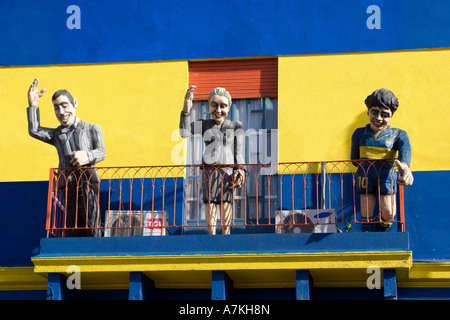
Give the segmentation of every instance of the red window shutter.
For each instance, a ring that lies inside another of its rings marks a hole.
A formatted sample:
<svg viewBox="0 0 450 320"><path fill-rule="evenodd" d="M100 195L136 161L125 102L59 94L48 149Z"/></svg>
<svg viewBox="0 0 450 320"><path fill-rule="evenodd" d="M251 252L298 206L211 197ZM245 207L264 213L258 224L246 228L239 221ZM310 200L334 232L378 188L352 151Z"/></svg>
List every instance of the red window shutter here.
<svg viewBox="0 0 450 320"><path fill-rule="evenodd" d="M233 99L277 97L278 81L278 60L275 58L267 59L230 60L189 62L189 84L197 86L194 96L194 100L207 100L209 97L209 92L216 87L224 87L229 91Z"/></svg>

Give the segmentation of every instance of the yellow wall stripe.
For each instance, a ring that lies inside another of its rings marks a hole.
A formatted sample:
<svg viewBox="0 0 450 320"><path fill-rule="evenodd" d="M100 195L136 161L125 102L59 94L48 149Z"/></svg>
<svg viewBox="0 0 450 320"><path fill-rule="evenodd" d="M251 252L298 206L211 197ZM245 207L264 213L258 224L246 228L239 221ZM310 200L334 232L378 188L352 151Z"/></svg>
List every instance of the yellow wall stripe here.
<svg viewBox="0 0 450 320"><path fill-rule="evenodd" d="M0 267L0 291L5 290L46 290L47 286L47 275L45 274L34 273L34 267Z"/></svg>
<svg viewBox="0 0 450 320"><path fill-rule="evenodd" d="M387 88L393 91L399 99L400 106L390 122L391 126L406 130L412 143L412 170L424 171L437 170L449 170L450 142L450 134L448 104L450 100L450 74L447 63L450 59L450 48L444 49L385 52L294 56L279 57L279 113L278 117L279 129L279 162L341 160L349 159L352 133L358 127L365 126L368 122L367 109L364 103L365 98L376 89Z"/></svg>
<svg viewBox="0 0 450 320"><path fill-rule="evenodd" d="M63 88L68 90L79 102L77 114L82 120L99 124L103 132L106 149L106 159L98 166L121 166L172 165L171 152L177 141L170 141L173 131L178 130L179 116L188 82L188 61L97 64L30 67L0 67L0 103L4 111L1 118L1 124L4 132L10 136L0 140L0 150L2 157L2 164L0 168L0 181L23 181L48 180L49 169L58 166L58 158L55 148L32 138L28 135L26 115L27 99L27 91L34 78L40 78L40 88L46 87L47 91L40 101L41 117L41 125L54 128L58 126L51 101L51 97L56 90Z"/></svg>
<svg viewBox="0 0 450 320"><path fill-rule="evenodd" d="M412 158L412 170L450 170L449 156L450 130L447 124L450 119L447 110L447 104L450 99L450 74L445 67L445 61L450 60L450 49L438 49L367 53L287 56L279 57L278 96L279 162L343 160L349 159L351 134L358 127L364 126L368 121L364 100L373 90L384 87L391 89L399 98L400 106L391 121L391 125L406 130L410 137L413 151ZM106 146L106 158L99 166L173 165L172 154L174 148L183 146L183 142L176 133L181 107L188 81L188 61L150 62L20 67L0 67L0 78L5 80L0 85L0 104L5 107L1 122L3 128L12 138L0 140L2 163L0 167L0 181L31 181L48 179L48 169L57 165L57 155L53 147L31 138L27 132L26 114L28 86L36 76L41 80L41 86L49 89L41 101L41 121L44 126L54 127L58 125L50 100L53 92L62 87L70 91L79 101L78 116L87 122L96 122L102 127Z"/></svg>
<svg viewBox="0 0 450 320"><path fill-rule="evenodd" d="M398 287L409 287L450 288L450 262L413 262L410 268L397 268ZM266 288L295 287L295 270L289 269L280 270L273 269L248 270L244 269L227 270L227 274L232 278L236 288ZM164 270L162 271L145 271L147 276L154 280L157 288L209 288L211 284L211 272L207 270L195 270L173 271ZM35 267L2 267L0 271L0 290L46 290L47 282L47 272L38 273ZM352 268L336 269L310 269L314 280L314 286L321 287L365 287L368 275L364 268L356 269ZM81 277L82 289L128 289L129 273L126 268L119 268L114 272L83 272ZM67 265L58 270L63 274Z"/></svg>

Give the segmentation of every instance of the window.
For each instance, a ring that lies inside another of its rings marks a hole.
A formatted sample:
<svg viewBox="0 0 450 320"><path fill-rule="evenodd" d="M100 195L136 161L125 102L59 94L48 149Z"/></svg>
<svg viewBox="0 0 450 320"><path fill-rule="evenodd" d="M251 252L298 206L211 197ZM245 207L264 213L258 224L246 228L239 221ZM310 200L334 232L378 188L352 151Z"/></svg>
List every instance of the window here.
<svg viewBox="0 0 450 320"><path fill-rule="evenodd" d="M246 163L257 164L278 163L277 100L276 98L258 98L256 99L240 99L234 100L229 114L229 119L243 122L246 135ZM246 190L238 189L235 194L235 219L256 220L256 207L258 207L258 218L268 218L269 204L272 219L277 206L277 175L267 176L264 171L260 174L261 166L254 165L249 168ZM188 179L188 189L187 193L188 199L188 219L197 220L197 199L202 207L199 211L199 219L205 219L205 207L201 198L201 171L198 167L194 172L190 173ZM201 164L204 148L204 144L201 135L194 135L188 139L188 157L187 164ZM210 119L208 101L195 101L191 113L191 121L202 119ZM247 206L244 205L245 194L247 199Z"/></svg>
<svg viewBox="0 0 450 320"><path fill-rule="evenodd" d="M189 84L197 86L194 96L195 101L191 113L191 121L202 119L211 119L208 103L209 92L216 87L225 87L230 93L233 100L228 119L241 121L244 125L246 136L246 163L253 164L278 162L278 126L277 119L278 109L277 105L278 59L247 59L245 60L231 60L196 62L191 62L189 66ZM270 176L260 174L261 166L256 165L249 168L246 190L240 189L235 192L234 219L244 219L248 223L261 219L267 219L270 205L271 218L274 218L274 213L277 208L277 174ZM202 200L200 169L196 169L196 172L191 172L188 177L187 203L188 201L187 220L197 220L197 203L201 206L198 211L198 220L205 220L205 206ZM188 155L187 164L201 164L204 147L202 136L198 135L188 139Z"/></svg>

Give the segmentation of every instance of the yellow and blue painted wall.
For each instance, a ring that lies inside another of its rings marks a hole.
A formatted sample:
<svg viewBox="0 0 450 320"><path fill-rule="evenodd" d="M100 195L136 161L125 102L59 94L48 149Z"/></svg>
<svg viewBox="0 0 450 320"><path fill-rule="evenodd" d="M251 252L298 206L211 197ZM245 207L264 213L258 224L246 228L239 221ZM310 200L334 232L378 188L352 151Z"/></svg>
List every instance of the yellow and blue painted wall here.
<svg viewBox="0 0 450 320"><path fill-rule="evenodd" d="M450 7L446 0L426 1L420 0L294 1L227 1L219 5L210 1L57 1L0 3L2 30L0 37L0 105L3 111L1 119L4 135L0 142L0 288L2 297L41 297L47 286L45 274L49 272L38 259L45 259L42 246L62 260L80 253L59 251L40 239L45 237L45 220L49 169L57 166L57 155L53 148L28 136L26 119L27 89L35 77L40 79L40 86L49 89L40 102L42 126L58 126L51 104L51 93L62 88L69 90L79 101L77 115L85 121L98 123L103 131L107 156L100 166L131 166L172 165L171 151L182 140L173 139L189 78L189 61L273 57L278 58L278 98L279 162L349 160L351 134L355 128L365 125L367 120L364 98L374 90L383 87L391 89L399 97L400 107L391 121L392 126L408 131L413 148L411 168L415 177L415 184L406 190L405 197L407 240L400 238L397 250L412 252L411 256L398 258L402 263L410 259L420 284L414 284L413 277L405 278L404 287L448 290L427 292L433 297L450 297L450 255L447 211L450 206L448 194L450 137L448 103L450 99L450 30L447 22L450 17ZM352 250L343 243L322 242L320 250L336 251L338 246ZM161 251L173 258L180 252L168 251L169 243L160 243ZM219 244L207 248L208 254L221 254ZM386 251L386 245L372 239L380 247L372 246L370 250ZM191 238L192 253L202 245ZM368 9L373 4L380 10L378 16ZM126 245L131 254L136 251L132 241ZM418 291L404 296L427 297ZM186 270L180 269L176 274L181 278ZM97 260L94 265L109 265ZM294 267L283 260L287 269ZM96 255L112 254L107 250ZM243 261L238 259L232 269ZM266 257L270 252L258 252Z"/></svg>

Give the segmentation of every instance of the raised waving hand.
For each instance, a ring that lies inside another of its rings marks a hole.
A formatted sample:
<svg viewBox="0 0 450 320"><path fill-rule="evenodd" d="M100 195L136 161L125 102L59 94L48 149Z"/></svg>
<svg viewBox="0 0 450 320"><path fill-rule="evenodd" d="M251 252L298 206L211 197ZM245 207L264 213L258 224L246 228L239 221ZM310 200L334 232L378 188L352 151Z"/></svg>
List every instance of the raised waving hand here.
<svg viewBox="0 0 450 320"><path fill-rule="evenodd" d="M28 106L30 106L37 107L40 99L43 95L47 89L43 88L38 93L38 89L39 79L36 78L30 86L29 90L28 91Z"/></svg>

